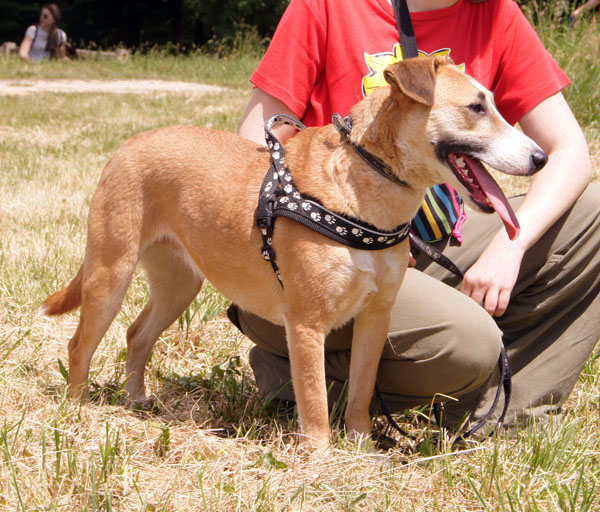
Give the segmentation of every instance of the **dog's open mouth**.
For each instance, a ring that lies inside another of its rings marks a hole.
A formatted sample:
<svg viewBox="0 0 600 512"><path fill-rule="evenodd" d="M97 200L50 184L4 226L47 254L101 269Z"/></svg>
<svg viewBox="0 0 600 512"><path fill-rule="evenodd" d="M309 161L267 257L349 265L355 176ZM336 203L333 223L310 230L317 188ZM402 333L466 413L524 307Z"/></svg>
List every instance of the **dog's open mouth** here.
<svg viewBox="0 0 600 512"><path fill-rule="evenodd" d="M468 156L462 153L451 153L446 157L450 167L458 179L469 192L471 200L483 211L489 213L496 211L501 218L510 239L513 240L518 236L520 229L518 221L514 212L504 194L498 185L479 160Z"/></svg>

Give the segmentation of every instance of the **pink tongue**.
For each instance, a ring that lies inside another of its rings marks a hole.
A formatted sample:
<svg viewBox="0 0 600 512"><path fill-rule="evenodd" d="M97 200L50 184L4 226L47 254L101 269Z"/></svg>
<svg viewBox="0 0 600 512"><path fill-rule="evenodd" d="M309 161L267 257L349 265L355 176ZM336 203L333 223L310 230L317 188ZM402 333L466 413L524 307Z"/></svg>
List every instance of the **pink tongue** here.
<svg viewBox="0 0 600 512"><path fill-rule="evenodd" d="M479 161L472 159L465 155L461 155L469 165L471 171L476 178L479 184L494 208L502 220L510 240L514 240L518 237L520 230L519 223L514 212L504 194L496 182Z"/></svg>

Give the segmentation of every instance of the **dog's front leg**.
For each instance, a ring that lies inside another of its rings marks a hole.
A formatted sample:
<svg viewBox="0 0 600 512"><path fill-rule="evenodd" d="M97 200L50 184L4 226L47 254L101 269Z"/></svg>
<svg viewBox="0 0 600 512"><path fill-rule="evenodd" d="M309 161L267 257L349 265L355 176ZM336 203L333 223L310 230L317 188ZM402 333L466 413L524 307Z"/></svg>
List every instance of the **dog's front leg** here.
<svg viewBox="0 0 600 512"><path fill-rule="evenodd" d="M290 357L292 380L304 442L314 449L322 449L328 446L329 440L329 426L324 361L324 347L325 333L323 329L313 323L288 320L286 324L288 346Z"/></svg>
<svg viewBox="0 0 600 512"><path fill-rule="evenodd" d="M350 439L359 441L369 435L371 424L369 412L369 406L373 395L379 363L386 340L390 323L391 304L387 307L380 304L366 308L355 318L352 345L348 392L348 402L345 417L347 432Z"/></svg>

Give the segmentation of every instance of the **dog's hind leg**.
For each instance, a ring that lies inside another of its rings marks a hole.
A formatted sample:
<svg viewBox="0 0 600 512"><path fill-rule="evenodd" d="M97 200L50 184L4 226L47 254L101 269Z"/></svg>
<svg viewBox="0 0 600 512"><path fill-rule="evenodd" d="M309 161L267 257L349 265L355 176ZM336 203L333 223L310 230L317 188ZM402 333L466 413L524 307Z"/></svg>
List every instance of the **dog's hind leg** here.
<svg viewBox="0 0 600 512"><path fill-rule="evenodd" d="M68 344L69 360L69 393L73 396L86 397L87 391L86 386L92 357L98 346L113 320L119 311L137 263L137 250L123 254L117 259L113 259L109 265L105 264L106 254L86 256L83 271L81 312L79 324L75 334Z"/></svg>
<svg viewBox="0 0 600 512"><path fill-rule="evenodd" d="M129 399L143 407L147 406L151 403L146 397L144 379L145 366L151 351L160 334L174 322L184 311L200 290L203 280L201 275L177 254L176 250L163 245L153 245L144 252L141 262L145 269L150 287L150 298L143 310L127 331L127 382L125 388Z"/></svg>

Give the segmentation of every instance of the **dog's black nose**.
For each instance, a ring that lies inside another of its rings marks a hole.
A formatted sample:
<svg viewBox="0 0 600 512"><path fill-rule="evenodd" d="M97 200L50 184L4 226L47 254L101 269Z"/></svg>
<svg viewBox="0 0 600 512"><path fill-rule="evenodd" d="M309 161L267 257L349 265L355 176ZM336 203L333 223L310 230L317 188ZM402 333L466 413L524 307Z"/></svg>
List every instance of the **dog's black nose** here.
<svg viewBox="0 0 600 512"><path fill-rule="evenodd" d="M542 169L548 161L548 157L546 153L540 149L533 152L531 158L532 166L534 169L534 173Z"/></svg>

